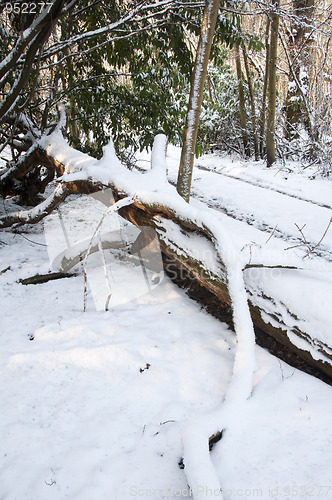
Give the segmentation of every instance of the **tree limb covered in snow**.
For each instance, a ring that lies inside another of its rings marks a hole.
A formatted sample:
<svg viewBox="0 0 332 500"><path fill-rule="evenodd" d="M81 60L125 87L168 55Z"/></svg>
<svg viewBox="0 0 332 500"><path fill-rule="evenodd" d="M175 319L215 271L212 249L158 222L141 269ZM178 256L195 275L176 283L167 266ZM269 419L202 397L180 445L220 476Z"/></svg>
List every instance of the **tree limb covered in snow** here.
<svg viewBox="0 0 332 500"><path fill-rule="evenodd" d="M32 69L37 60L37 53L41 53L44 45L48 39L56 22L63 14L64 0L53 0L40 14L34 22L27 28L23 32L17 39L15 45L0 64L0 84L2 88L11 81L13 71L18 66L20 70L17 77L10 90L2 100L0 104L0 123L4 123L8 115L17 103L29 80ZM76 2L70 2L70 8L73 8Z"/></svg>
<svg viewBox="0 0 332 500"><path fill-rule="evenodd" d="M66 120L64 108L59 106L59 122L52 132L41 137L36 133L35 144L38 144L38 160L40 164L56 170L61 177L55 191L44 202L30 210L4 215L0 220L0 227L36 223L53 210L71 193L94 192L108 187L113 190L115 202L127 196L134 196L136 200L130 205L120 209L119 214L136 225L152 227L158 234L162 251L180 268L184 268L202 286L211 292L224 304L231 304L226 266L234 251L221 245L227 232L218 219L214 220L210 212L200 211L187 203L177 194L175 188L168 183L165 173L165 152L166 142L163 136L157 136L152 154L152 169L144 174L130 171L117 160L112 143L104 149L104 156L98 161L90 156L70 147L63 136ZM305 318L299 318L282 300L275 297L261 286L259 275L263 268L287 270L296 269L313 270L313 263L291 256L270 251L267 255L259 248L246 246L240 251L236 251L245 280L249 301L251 316L255 325L327 375L331 377L331 348L306 330ZM249 279L252 270L259 274L257 279ZM202 248L198 254L195 250L196 246ZM298 347L296 343L301 344L303 348Z"/></svg>
<svg viewBox="0 0 332 500"><path fill-rule="evenodd" d="M74 192L72 184L61 183L56 188L52 194L42 203L35 207L29 210L22 210L8 214L0 218L0 228L9 227L17 227L26 224L35 224L41 220L55 209L66 199L68 195Z"/></svg>

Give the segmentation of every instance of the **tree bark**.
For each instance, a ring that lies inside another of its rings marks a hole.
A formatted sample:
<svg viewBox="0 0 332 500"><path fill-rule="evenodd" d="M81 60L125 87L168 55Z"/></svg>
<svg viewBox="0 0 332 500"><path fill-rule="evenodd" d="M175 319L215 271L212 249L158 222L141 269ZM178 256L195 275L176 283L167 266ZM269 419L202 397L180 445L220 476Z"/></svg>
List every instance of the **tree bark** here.
<svg viewBox="0 0 332 500"><path fill-rule="evenodd" d="M279 6L279 0L274 3L274 10L271 15L271 23L270 46L269 53L268 76L268 98L267 121L266 138L267 160L267 166L270 167L276 160L275 131L276 101L276 79L277 57L278 44L279 22L279 14L275 11Z"/></svg>
<svg viewBox="0 0 332 500"><path fill-rule="evenodd" d="M182 148L177 185L177 189L179 194L188 202L189 202L195 152L204 87L215 28L218 15L220 0L206 0L203 17L200 36L192 78L184 135L184 139Z"/></svg>
<svg viewBox="0 0 332 500"><path fill-rule="evenodd" d="M264 77L262 97L261 110L259 124L259 131L260 129L259 138L259 147L260 157L263 158L265 150L264 143L265 130L266 120L266 99L267 95L268 75L269 53L269 40L270 24L270 20L271 19L267 18L267 22L265 36L266 53L265 60L265 72Z"/></svg>
<svg viewBox="0 0 332 500"><path fill-rule="evenodd" d="M243 56L245 67L246 72L249 91L252 117L251 118L253 134L254 143L254 147L255 161L258 161L259 157L259 150L258 137L256 123L256 115L255 100L253 84L250 72L249 64L248 60L248 56L245 44L243 44L242 47Z"/></svg>
<svg viewBox="0 0 332 500"><path fill-rule="evenodd" d="M238 81L239 103L240 122L242 139L244 148L244 152L246 157L250 157L250 147L248 137L247 123L247 119L245 107L245 100L243 84L243 75L241 65L240 53L238 44L235 44L234 46L236 66L237 76Z"/></svg>

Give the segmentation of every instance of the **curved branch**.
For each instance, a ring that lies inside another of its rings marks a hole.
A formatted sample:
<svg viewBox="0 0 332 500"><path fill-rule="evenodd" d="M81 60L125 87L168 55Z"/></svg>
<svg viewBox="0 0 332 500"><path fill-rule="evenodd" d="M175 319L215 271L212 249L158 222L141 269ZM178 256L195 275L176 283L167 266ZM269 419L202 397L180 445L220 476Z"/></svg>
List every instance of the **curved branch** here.
<svg viewBox="0 0 332 500"><path fill-rule="evenodd" d="M56 171L60 177L64 172L64 170L61 164L52 161L54 160L46 155L42 145L46 136L41 137L39 132L33 129L33 124L22 114L18 117L17 124L30 134L26 142L30 145L25 153L12 165L0 175L1 182L5 182L11 179L20 179L40 165L47 167L48 169ZM53 132L60 133L64 136L66 132L67 124L67 115L65 107L60 102L57 106L59 119L56 125L53 129ZM32 138L34 142L31 144Z"/></svg>
<svg viewBox="0 0 332 500"><path fill-rule="evenodd" d="M62 8L65 0L53 0L51 7L48 9L44 9L38 17L29 28L26 29L18 38L16 44L12 50L0 64L0 80L2 81L9 71L11 71L28 46L39 34L46 26L50 26L60 17Z"/></svg>
<svg viewBox="0 0 332 500"><path fill-rule="evenodd" d="M82 42L94 39L103 35L119 29L123 25L132 20L139 21L146 20L154 14L148 14L140 19L135 19L135 16L140 13L146 11L156 8L158 13L164 13L170 8L174 8L174 2L171 0L164 0L162 1L146 5L142 2L119 20L102 27L95 30L90 30L71 37L71 38L57 43L50 47L44 54L42 59L48 58L74 45L78 42L82 43Z"/></svg>
<svg viewBox="0 0 332 500"><path fill-rule="evenodd" d="M17 102L28 83L34 62L36 54L44 44L50 34L52 27L51 25L45 25L31 44L25 58L24 64L19 76L10 91L0 104L0 123L4 122L9 112L10 112Z"/></svg>
<svg viewBox="0 0 332 500"><path fill-rule="evenodd" d="M25 224L34 224L38 222L60 205L66 198L75 191L73 184L61 183L56 188L52 194L43 202L37 206L29 210L24 210L6 215L0 218L0 228L13 227L18 227Z"/></svg>

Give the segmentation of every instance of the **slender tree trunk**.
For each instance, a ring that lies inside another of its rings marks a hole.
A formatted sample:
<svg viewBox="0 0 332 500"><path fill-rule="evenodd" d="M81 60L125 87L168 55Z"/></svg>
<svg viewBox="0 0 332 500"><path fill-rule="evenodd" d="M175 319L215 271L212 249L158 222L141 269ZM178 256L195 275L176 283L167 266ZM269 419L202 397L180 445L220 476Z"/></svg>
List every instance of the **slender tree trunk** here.
<svg viewBox="0 0 332 500"><path fill-rule="evenodd" d="M279 22L279 14L274 10L271 15L271 23L270 44L268 68L268 98L267 121L266 137L267 159L267 166L270 167L276 160L275 133L276 98L276 77L277 55L278 44ZM279 0L278 0L274 4L275 9L279 7Z"/></svg>
<svg viewBox="0 0 332 500"><path fill-rule="evenodd" d="M265 64L265 70L263 86L262 97L261 109L259 123L259 147L260 157L263 158L265 153L264 141L266 120L266 100L267 96L268 74L269 52L270 45L269 42L270 24L270 20L271 19L267 18L267 22L265 36L266 55Z"/></svg>
<svg viewBox="0 0 332 500"><path fill-rule="evenodd" d="M252 117L251 117L253 133L255 161L258 161L259 157L259 149L257 129L256 122L256 115L255 100L253 84L250 72L247 50L244 44L242 46L243 58L245 66L250 97L251 111Z"/></svg>
<svg viewBox="0 0 332 500"><path fill-rule="evenodd" d="M250 147L248 139L247 118L245 108L245 100L243 84L243 78L239 48L239 44L235 44L234 46L236 66L237 75L238 81L239 103L240 121L242 137L243 144L244 148L245 156L248 157L250 156Z"/></svg>
<svg viewBox="0 0 332 500"><path fill-rule="evenodd" d="M200 37L197 50L195 63L192 77L188 108L184 133L184 140L181 155L177 185L177 189L180 195L188 202L190 198L190 192L194 159L201 108L203 95L204 85L206 79L208 63L217 19L220 0L206 0L203 17Z"/></svg>
<svg viewBox="0 0 332 500"><path fill-rule="evenodd" d="M71 146L76 148L79 144L79 132L78 125L76 117L76 103L74 94L71 91L70 97L70 101L68 121L70 142ZM67 63L67 69L65 73L61 66L62 84L64 89L69 87L69 89L73 89L75 85L75 72L73 66L73 62L69 56ZM63 38L67 38L72 29L73 23L73 19L69 18L66 24L62 27L63 32ZM65 56L68 56L70 52L68 47L63 51Z"/></svg>
<svg viewBox="0 0 332 500"><path fill-rule="evenodd" d="M209 74L207 74L207 81L209 97L210 100L212 105L216 104L215 103L215 98L214 98L212 85L211 78Z"/></svg>
<svg viewBox="0 0 332 500"><path fill-rule="evenodd" d="M71 145L75 147L79 144L79 133L77 121L75 117L76 113L76 106L74 97L73 96L70 98L69 117L69 129L71 140Z"/></svg>

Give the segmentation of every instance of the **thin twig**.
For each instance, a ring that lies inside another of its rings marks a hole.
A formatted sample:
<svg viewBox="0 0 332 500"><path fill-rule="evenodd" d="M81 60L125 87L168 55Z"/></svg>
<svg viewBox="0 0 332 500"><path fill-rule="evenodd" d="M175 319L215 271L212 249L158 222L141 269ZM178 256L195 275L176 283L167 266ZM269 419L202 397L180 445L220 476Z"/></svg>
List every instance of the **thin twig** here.
<svg viewBox="0 0 332 500"><path fill-rule="evenodd" d="M273 236L276 230L277 226L277 224L276 224L268 239L266 240L265 244L267 244Z"/></svg>
<svg viewBox="0 0 332 500"><path fill-rule="evenodd" d="M331 217L329 222L321 238L317 244L313 247L311 249L304 257L305 258L313 251L318 247L325 237L329 228L331 225L332 221L332 217Z"/></svg>
<svg viewBox="0 0 332 500"><path fill-rule="evenodd" d="M83 261L84 271L84 298L83 302L84 306L84 312L86 312L87 306L86 301L87 303L87 264L88 258L90 254L94 239L99 232L101 228L105 218L109 213L116 212L123 207L131 204L135 201L135 197L130 197L128 196L118 201L107 209L103 215L96 228L90 240L89 245L87 250ZM107 300L106 305L108 308L109 297Z"/></svg>
<svg viewBox="0 0 332 500"><path fill-rule="evenodd" d="M310 245L305 236L303 230L306 225L305 223L301 228L295 222L295 225L299 231L303 239L303 243L289 247L288 247L284 250L288 250L296 248L303 246L306 246L308 249L308 251L303 258L303 259L307 257L318 247L325 237L328 231L328 230L332 223L332 217L331 217L325 230L321 238L318 243L313 246Z"/></svg>
<svg viewBox="0 0 332 500"><path fill-rule="evenodd" d="M112 294L109 275L106 263L103 246L102 247L102 242L100 236L100 231L98 234L98 248L101 255L103 266L106 284L109 293L106 299L105 306L105 311L108 311L109 304Z"/></svg>

